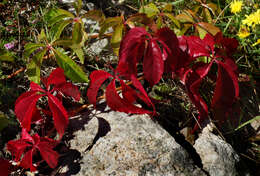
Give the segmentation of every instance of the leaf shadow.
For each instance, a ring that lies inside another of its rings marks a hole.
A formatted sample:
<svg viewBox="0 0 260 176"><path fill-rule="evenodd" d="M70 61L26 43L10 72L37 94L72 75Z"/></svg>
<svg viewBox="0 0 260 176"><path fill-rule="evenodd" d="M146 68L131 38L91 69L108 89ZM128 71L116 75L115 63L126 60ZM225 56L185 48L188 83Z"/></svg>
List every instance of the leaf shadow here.
<svg viewBox="0 0 260 176"><path fill-rule="evenodd" d="M107 134L111 129L109 122L103 118L98 116L101 113L108 112L111 110L106 110L106 103L102 103L97 106L96 111L93 111L93 109L90 109L76 116L70 118L69 124L67 130L66 135L63 136L63 141L65 141L65 143L61 144L59 148L59 151L63 151L60 158L59 159L59 168L54 170L51 175L62 176L67 176L77 174L81 170L80 161L82 158L82 153L75 149L69 149L69 146L64 144L71 140L75 138L75 132L80 130L82 131L86 130L86 127L93 118L96 118L98 122L98 129L96 134L92 141L91 145L89 145L85 151L85 152L91 150L99 139L102 137L106 136Z"/></svg>
<svg viewBox="0 0 260 176"><path fill-rule="evenodd" d="M63 168L66 169L64 173L56 173L57 171L55 171L50 175L63 176L68 176L76 174L81 170L80 161L82 158L82 156L80 152L76 150L70 149L68 151L59 158L59 168ZM61 171L62 172L62 169Z"/></svg>
<svg viewBox="0 0 260 176"><path fill-rule="evenodd" d="M103 118L100 117L96 117L98 121L98 131L92 143L86 150L87 151L91 150L98 140L102 137L106 136L109 131L111 131L111 128L108 121L107 121Z"/></svg>

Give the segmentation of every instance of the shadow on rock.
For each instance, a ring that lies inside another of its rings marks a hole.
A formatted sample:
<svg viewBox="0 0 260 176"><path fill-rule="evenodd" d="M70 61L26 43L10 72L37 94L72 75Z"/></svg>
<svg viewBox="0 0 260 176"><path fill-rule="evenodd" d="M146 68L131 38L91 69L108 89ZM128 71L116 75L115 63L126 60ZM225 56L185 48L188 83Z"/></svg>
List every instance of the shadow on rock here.
<svg viewBox="0 0 260 176"><path fill-rule="evenodd" d="M59 172L59 174L54 174L57 176L68 176L78 174L81 168L80 163L80 159L81 161L82 157L79 151L75 150L70 150L67 152L62 156L61 156L59 160L60 164L59 164L62 169Z"/></svg>
<svg viewBox="0 0 260 176"><path fill-rule="evenodd" d="M110 130L111 132L111 128L108 122L109 121L107 121L103 118L101 118L97 117L98 121L98 131L94 139L92 144L86 149L86 151L89 150L91 150L94 145L95 145L99 138L106 136L106 135Z"/></svg>

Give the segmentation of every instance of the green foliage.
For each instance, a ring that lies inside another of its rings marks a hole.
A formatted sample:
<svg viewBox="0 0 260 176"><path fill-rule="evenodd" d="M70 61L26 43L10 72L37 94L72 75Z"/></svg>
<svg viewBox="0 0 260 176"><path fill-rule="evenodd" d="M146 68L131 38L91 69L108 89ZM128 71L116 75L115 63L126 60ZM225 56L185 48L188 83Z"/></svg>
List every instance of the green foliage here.
<svg viewBox="0 0 260 176"><path fill-rule="evenodd" d="M78 82L88 82L88 79L86 75L78 65L69 57L65 54L64 54L60 51L57 49L53 51L57 61L57 63L59 66L59 67L63 68L65 75L73 81Z"/></svg>

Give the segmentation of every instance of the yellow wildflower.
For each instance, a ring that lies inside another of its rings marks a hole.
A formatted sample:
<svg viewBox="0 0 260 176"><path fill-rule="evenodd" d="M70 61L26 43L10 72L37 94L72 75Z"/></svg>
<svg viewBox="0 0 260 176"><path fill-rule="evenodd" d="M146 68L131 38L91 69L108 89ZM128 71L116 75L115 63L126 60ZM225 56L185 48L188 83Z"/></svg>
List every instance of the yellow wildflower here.
<svg viewBox="0 0 260 176"><path fill-rule="evenodd" d="M242 1L238 0L239 1L235 0L232 2L231 1L230 9L231 7L231 12L235 14L241 11L243 3Z"/></svg>
<svg viewBox="0 0 260 176"><path fill-rule="evenodd" d="M246 15L246 19L243 20L242 23L243 24L248 26L252 26L254 29L255 25L260 24L260 10L259 8L256 12L249 14L251 15Z"/></svg>
<svg viewBox="0 0 260 176"><path fill-rule="evenodd" d="M260 44L260 39L258 39L257 42L256 42L251 46L256 46L256 45Z"/></svg>
<svg viewBox="0 0 260 176"><path fill-rule="evenodd" d="M242 26L241 26L239 31L237 35L238 35L239 38L245 38L249 36L250 34L250 33L247 28L248 27Z"/></svg>

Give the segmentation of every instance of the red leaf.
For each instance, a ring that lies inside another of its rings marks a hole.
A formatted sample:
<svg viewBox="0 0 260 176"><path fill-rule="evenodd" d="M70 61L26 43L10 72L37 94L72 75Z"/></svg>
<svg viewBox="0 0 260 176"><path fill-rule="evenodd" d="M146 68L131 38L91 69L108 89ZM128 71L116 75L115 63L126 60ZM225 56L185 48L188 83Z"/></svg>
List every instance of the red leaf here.
<svg viewBox="0 0 260 176"><path fill-rule="evenodd" d="M41 140L40 142L37 146L38 150L39 150L42 157L47 163L51 168L55 168L57 166L58 162L58 157L59 157L58 153L51 149L54 147L55 141L48 138L41 138Z"/></svg>
<svg viewBox="0 0 260 176"><path fill-rule="evenodd" d="M209 49L209 46L202 40L197 36L180 36L182 37L178 37L179 43L179 45L183 52L184 51L188 51L189 55L193 58L197 58L203 56L207 56L209 57L211 53Z"/></svg>
<svg viewBox="0 0 260 176"><path fill-rule="evenodd" d="M34 142L32 137L27 133L26 129L23 128L21 134L21 139L9 141L7 144L7 150L8 150L15 156L15 160L16 162L20 161L23 153L30 147L31 147ZM24 163L28 169L31 165L29 163L29 167L24 161Z"/></svg>
<svg viewBox="0 0 260 176"><path fill-rule="evenodd" d="M125 99L130 103L134 103L136 100L138 96L138 93L133 89L129 86L124 83L124 81L120 80L120 82L122 89L122 94L124 98Z"/></svg>
<svg viewBox="0 0 260 176"><path fill-rule="evenodd" d="M148 81L151 87L159 82L162 76L164 69L164 62L162 57L162 53L160 48L156 40L153 39L152 38L148 44L148 45L144 58L143 68L144 74L145 79Z"/></svg>
<svg viewBox="0 0 260 176"><path fill-rule="evenodd" d="M232 70L232 67L229 67L231 66L220 61L215 60L215 61L218 65L218 75L215 89L214 94L211 105L215 113L217 120L224 121L227 116L229 111L233 104L237 99L239 95L239 88L237 76L235 74Z"/></svg>
<svg viewBox="0 0 260 176"><path fill-rule="evenodd" d="M182 51L179 47L179 43L178 39L173 31L168 28L164 27L166 28L161 28L156 34L160 40L160 42L162 41L169 49L169 51L164 49L163 51L168 52L167 55L167 57L163 60L165 60L164 65L164 72L168 73L169 72L174 72L178 70L183 67L189 63L189 58L188 54Z"/></svg>
<svg viewBox="0 0 260 176"><path fill-rule="evenodd" d="M25 128L22 128L21 137L22 140L28 142L32 143L33 145L34 141L34 140L26 130Z"/></svg>
<svg viewBox="0 0 260 176"><path fill-rule="evenodd" d="M33 149L31 149L25 153L20 163L20 166L26 169L30 168L30 171L36 171L36 167L34 166L33 165L32 161L33 153Z"/></svg>
<svg viewBox="0 0 260 176"><path fill-rule="evenodd" d="M56 69L52 71L47 80L47 84L46 86L48 90L49 88L49 87L51 84L56 85L58 85L66 83L66 79L64 74L64 70L61 68L56 68Z"/></svg>
<svg viewBox="0 0 260 176"><path fill-rule="evenodd" d="M58 158L58 154L54 151L51 149L56 145L56 141L53 140L49 138L43 138L38 136L40 135L36 134L32 136L31 136L27 133L25 129L22 129L21 138L21 139L9 141L7 145L7 149L15 156L15 161L18 162L20 161L20 166L26 169L28 168L32 171L36 171L36 168L33 164L33 156L35 153L37 148L40 152L40 153L45 161L47 162L49 166L53 168L56 167Z"/></svg>
<svg viewBox="0 0 260 176"><path fill-rule="evenodd" d="M67 82L65 83L64 83L60 85L54 87L54 89L62 93L67 96L71 96L73 98L77 101L81 100L80 99L80 91L79 91L77 86L76 86L71 83Z"/></svg>
<svg viewBox="0 0 260 176"><path fill-rule="evenodd" d="M213 53L214 51L215 40L213 36L211 34L207 33L205 37L204 37L202 41L204 42L206 49L207 49Z"/></svg>
<svg viewBox="0 0 260 176"><path fill-rule="evenodd" d="M216 43L221 45L226 52L227 55L229 55L233 54L236 50L239 44L239 43L236 39L232 38L223 37L222 33L220 32L216 34L215 37L215 41Z"/></svg>
<svg viewBox="0 0 260 176"><path fill-rule="evenodd" d="M137 78L132 75L131 80L136 89L140 91L140 94L138 95L141 100L145 102L148 106L153 107L153 116L155 113L155 109L154 105L147 94L139 80L137 80Z"/></svg>
<svg viewBox="0 0 260 176"><path fill-rule="evenodd" d="M150 34L142 27L136 27L129 30L122 40L122 41L120 45L119 56L119 61L117 69L117 72L121 74L119 75L122 76L126 77L126 79L130 79L130 77L132 74L136 76L137 74L136 64L141 60L144 54L146 37L150 37Z"/></svg>
<svg viewBox="0 0 260 176"><path fill-rule="evenodd" d="M11 170L10 168L12 165L9 161L4 159L0 158L0 165L1 175L4 176L8 176L10 174Z"/></svg>
<svg viewBox="0 0 260 176"><path fill-rule="evenodd" d="M31 90L29 91L36 91L41 92L45 92L45 90L44 90L40 87L41 86L33 82L31 82L30 85Z"/></svg>
<svg viewBox="0 0 260 176"><path fill-rule="evenodd" d="M199 91L200 85L203 79L208 73L211 67L212 63L212 62L209 64L207 64L200 62L195 65L194 66L192 71L191 68L188 72L190 73L186 76L185 84L188 94L189 97L198 110L199 114L198 121L199 123L203 121L208 115L208 108L206 103L200 95ZM194 128L195 131L198 126L197 127L197 124Z"/></svg>
<svg viewBox="0 0 260 176"><path fill-rule="evenodd" d="M24 152L26 148L31 146L31 144L26 143L24 140L20 139L16 140L12 140L7 143L7 150L11 152L13 156L14 155L15 156L15 160L16 162L20 161L21 157Z"/></svg>
<svg viewBox="0 0 260 176"><path fill-rule="evenodd" d="M68 116L67 112L60 101L54 96L51 94L49 93L47 94L48 98L48 103L53 116L54 124L55 127L60 136L59 135L60 139L61 139L63 135L68 124Z"/></svg>
<svg viewBox="0 0 260 176"><path fill-rule="evenodd" d="M222 55L223 60L223 64L224 63L230 67L233 73L234 71L235 74L237 78L239 74L238 67L232 58L227 57L223 56Z"/></svg>
<svg viewBox="0 0 260 176"><path fill-rule="evenodd" d="M15 112L17 117L20 122L22 127L27 129L27 131L29 131L31 127L31 121L32 117L36 110L36 104L39 98L45 95L43 94L37 94L37 91L30 91L24 93L16 100L15 107Z"/></svg>
<svg viewBox="0 0 260 176"><path fill-rule="evenodd" d="M114 77L112 75L102 70L96 70L91 73L90 77L91 83L90 81L90 86L87 92L87 96L90 103L94 105L95 108L96 106L96 99L98 91L100 87L103 83L104 81L110 77Z"/></svg>
<svg viewBox="0 0 260 176"><path fill-rule="evenodd" d="M32 123L41 123L43 119L41 115L39 110L36 108L34 108L34 110L32 114L31 124Z"/></svg>
<svg viewBox="0 0 260 176"><path fill-rule="evenodd" d="M117 92L116 89L115 83L115 79L113 79L111 83L107 86L105 96L106 94L106 97L107 105L113 110L121 112L130 113L143 114L147 113L151 113L151 112L144 109L138 107L132 104L125 99L120 97Z"/></svg>

